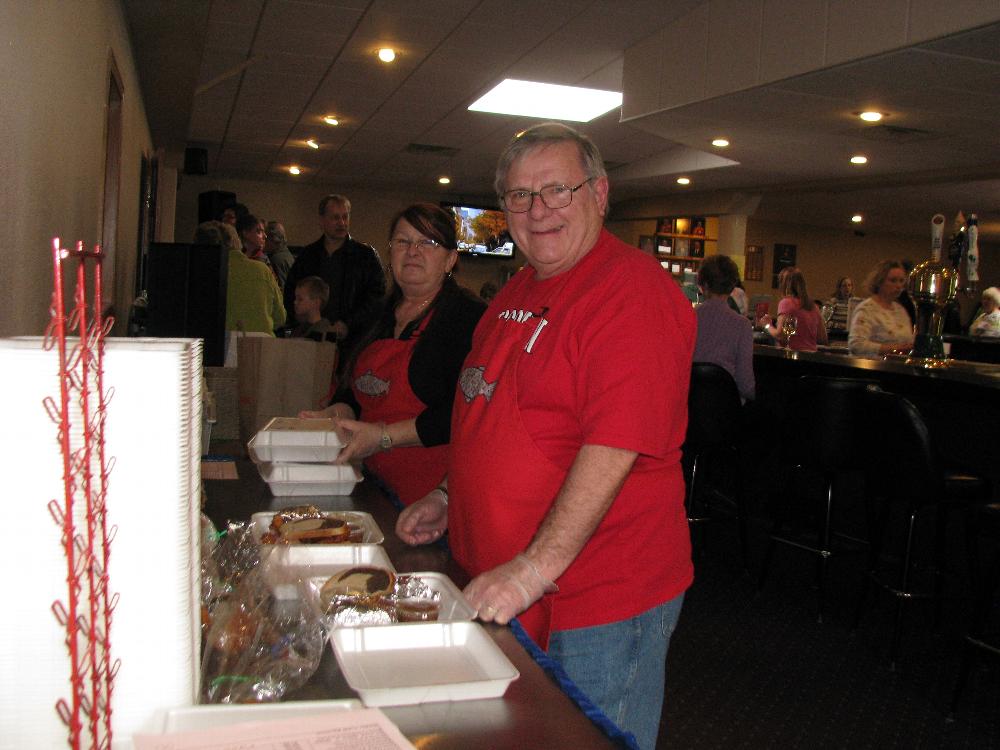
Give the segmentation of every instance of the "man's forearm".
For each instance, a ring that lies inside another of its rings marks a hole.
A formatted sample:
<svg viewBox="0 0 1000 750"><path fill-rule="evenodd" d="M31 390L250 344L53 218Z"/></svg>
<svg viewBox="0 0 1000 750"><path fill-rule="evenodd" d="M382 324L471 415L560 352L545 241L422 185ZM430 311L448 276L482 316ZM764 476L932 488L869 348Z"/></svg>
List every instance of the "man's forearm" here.
<svg viewBox="0 0 1000 750"><path fill-rule="evenodd" d="M633 466L638 454L632 451L598 445L584 445L580 450L554 502L525 553L541 575L553 582L568 568L607 513Z"/></svg>

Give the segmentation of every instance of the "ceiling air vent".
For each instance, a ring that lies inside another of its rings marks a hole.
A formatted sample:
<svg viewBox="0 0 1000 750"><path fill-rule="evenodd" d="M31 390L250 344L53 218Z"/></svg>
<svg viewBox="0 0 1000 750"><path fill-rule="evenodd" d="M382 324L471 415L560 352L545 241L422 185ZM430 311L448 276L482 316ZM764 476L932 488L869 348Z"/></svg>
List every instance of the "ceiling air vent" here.
<svg viewBox="0 0 1000 750"><path fill-rule="evenodd" d="M866 127L861 130L861 135L871 140L899 143L908 143L927 140L941 137L940 134L924 130L893 125L881 125L872 127Z"/></svg>
<svg viewBox="0 0 1000 750"><path fill-rule="evenodd" d="M416 155L430 156L454 157L459 153L459 149L452 147L426 144L410 143L405 147L404 152Z"/></svg>

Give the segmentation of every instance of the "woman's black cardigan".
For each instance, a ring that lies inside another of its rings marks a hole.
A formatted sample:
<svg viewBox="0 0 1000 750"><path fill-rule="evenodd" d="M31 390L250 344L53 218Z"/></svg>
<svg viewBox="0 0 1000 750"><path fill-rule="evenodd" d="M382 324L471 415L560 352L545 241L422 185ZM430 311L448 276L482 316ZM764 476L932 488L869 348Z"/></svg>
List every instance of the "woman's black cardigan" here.
<svg viewBox="0 0 1000 750"><path fill-rule="evenodd" d="M422 444L427 447L444 444L449 441L451 417L457 382L462 364L471 346L472 334L487 305L481 299L449 278L427 311L409 324L400 335L400 340L408 340L425 316L434 312L425 329L419 333L408 367L409 384L416 396L427 406L416 418L416 429ZM376 340L393 337L395 325L395 305L389 297L385 302L374 328L365 338L361 348ZM348 372L334 400L351 405L360 420L365 418L352 390L353 372Z"/></svg>

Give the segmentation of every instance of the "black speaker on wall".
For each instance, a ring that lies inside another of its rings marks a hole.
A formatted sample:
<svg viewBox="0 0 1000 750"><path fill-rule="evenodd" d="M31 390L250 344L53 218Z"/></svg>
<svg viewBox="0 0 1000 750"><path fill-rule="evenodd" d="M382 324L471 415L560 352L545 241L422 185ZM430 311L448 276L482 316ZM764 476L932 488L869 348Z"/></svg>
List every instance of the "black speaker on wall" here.
<svg viewBox="0 0 1000 750"><path fill-rule="evenodd" d="M206 175L208 171L208 158L207 149L196 147L188 147L185 149L184 168L184 173L190 175Z"/></svg>
<svg viewBox="0 0 1000 750"><path fill-rule="evenodd" d="M222 212L223 208L236 202L236 194L232 192L222 191L207 191L200 194L198 198L198 223L218 219Z"/></svg>

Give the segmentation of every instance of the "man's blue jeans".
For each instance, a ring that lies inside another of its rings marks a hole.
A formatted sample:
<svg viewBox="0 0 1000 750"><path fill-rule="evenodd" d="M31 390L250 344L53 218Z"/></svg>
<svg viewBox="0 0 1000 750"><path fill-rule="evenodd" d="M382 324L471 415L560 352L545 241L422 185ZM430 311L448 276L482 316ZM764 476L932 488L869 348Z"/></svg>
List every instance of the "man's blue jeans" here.
<svg viewBox="0 0 1000 750"><path fill-rule="evenodd" d="M599 626L552 632L550 636L548 655L559 661L575 684L622 729L634 733L642 750L653 750L656 744L664 694L665 662L670 639L678 620L684 598L684 594L630 619Z"/></svg>

